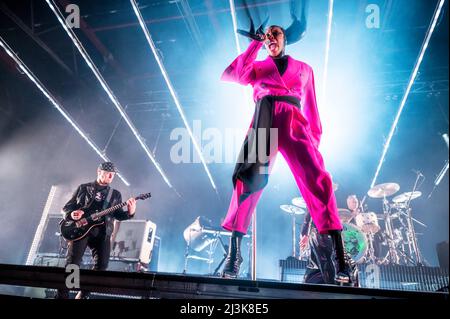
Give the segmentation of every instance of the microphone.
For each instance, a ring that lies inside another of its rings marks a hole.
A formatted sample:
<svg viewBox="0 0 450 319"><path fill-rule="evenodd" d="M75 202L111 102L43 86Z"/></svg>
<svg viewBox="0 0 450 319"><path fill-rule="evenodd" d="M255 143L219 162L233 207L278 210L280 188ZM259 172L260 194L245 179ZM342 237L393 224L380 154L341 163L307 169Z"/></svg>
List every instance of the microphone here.
<svg viewBox="0 0 450 319"><path fill-rule="evenodd" d="M424 176L420 171L412 169L411 171L415 173L415 174L419 176L424 177Z"/></svg>

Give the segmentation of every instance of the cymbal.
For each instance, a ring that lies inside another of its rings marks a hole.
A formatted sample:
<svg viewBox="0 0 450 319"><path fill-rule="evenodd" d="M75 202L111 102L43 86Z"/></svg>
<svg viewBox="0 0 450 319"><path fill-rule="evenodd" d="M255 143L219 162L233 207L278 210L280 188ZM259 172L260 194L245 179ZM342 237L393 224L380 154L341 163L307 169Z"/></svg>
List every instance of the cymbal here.
<svg viewBox="0 0 450 319"><path fill-rule="evenodd" d="M290 214L298 215L305 214L305 210L299 207L298 207L291 205L280 205L280 208L284 211Z"/></svg>
<svg viewBox="0 0 450 319"><path fill-rule="evenodd" d="M298 207L303 208L307 208L306 202L305 201L303 197L295 197L297 198L293 198L291 202L292 202L292 204Z"/></svg>
<svg viewBox="0 0 450 319"><path fill-rule="evenodd" d="M416 191L412 192L406 192L394 197L392 201L395 203L401 203L406 202L409 200L415 199L421 196L423 194L419 191Z"/></svg>
<svg viewBox="0 0 450 319"><path fill-rule="evenodd" d="M382 198L395 194L400 188L400 186L396 183L383 183L385 184L380 184L376 185L369 190L367 194L371 197L374 198Z"/></svg>

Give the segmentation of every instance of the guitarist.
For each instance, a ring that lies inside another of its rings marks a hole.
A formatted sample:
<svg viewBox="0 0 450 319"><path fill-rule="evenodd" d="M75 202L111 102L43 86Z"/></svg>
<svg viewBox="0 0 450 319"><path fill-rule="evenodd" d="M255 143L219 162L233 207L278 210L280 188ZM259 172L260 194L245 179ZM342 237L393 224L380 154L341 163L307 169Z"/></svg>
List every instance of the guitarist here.
<svg viewBox="0 0 450 319"><path fill-rule="evenodd" d="M122 197L120 192L108 186L113 180L117 170L112 162L102 162L97 169L97 177L96 181L80 185L74 193L71 199L65 205L62 209L65 215L64 219L77 221L83 217L87 217L90 212L101 211L122 202ZM110 238L114 228L113 219L122 220L130 219L134 216L136 209L136 200L133 198L128 199L126 208L120 209L111 214L104 217L105 221L102 225L92 228L86 236L76 241L69 241L66 259L66 265L73 264L80 265L85 251L88 246L91 250L94 262L93 270L107 270L110 254ZM69 295L68 289L60 289L57 293L56 298L66 299ZM76 299L84 299L88 298L88 292L81 291L77 294Z"/></svg>

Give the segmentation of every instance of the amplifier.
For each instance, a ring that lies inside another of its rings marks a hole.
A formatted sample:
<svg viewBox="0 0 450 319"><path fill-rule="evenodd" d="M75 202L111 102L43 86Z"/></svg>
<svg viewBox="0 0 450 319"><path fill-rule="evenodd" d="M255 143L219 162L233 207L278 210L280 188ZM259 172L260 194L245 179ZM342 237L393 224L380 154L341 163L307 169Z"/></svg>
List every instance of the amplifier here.
<svg viewBox="0 0 450 319"><path fill-rule="evenodd" d="M137 261L146 264L150 262L151 255L155 240L156 230L156 224L147 220L126 220L128 221L115 222L115 228L112 237L111 258L119 260Z"/></svg>

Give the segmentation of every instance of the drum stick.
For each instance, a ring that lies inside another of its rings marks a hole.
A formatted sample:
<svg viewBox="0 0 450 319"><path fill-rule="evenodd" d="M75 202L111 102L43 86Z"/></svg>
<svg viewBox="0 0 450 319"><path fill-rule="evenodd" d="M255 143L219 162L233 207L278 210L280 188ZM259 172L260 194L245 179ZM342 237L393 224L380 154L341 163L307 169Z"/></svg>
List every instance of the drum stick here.
<svg viewBox="0 0 450 319"><path fill-rule="evenodd" d="M366 199L366 195L365 195L360 203L360 208L361 212L364 212L364 209L363 204Z"/></svg>

